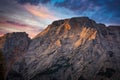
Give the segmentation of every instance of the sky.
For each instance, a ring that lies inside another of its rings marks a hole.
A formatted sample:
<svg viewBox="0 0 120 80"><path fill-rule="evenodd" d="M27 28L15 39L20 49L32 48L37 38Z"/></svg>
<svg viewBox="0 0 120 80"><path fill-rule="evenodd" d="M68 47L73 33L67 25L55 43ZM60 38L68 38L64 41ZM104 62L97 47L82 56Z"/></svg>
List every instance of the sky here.
<svg viewBox="0 0 120 80"><path fill-rule="evenodd" d="M28 33L31 38L33 37L42 31L50 24L54 21L56 20L63 19L67 18L76 17L86 16L94 20L99 23L103 23L107 25L120 25L120 0L0 0L0 35L2 35L6 33L17 32L24 32Z"/></svg>

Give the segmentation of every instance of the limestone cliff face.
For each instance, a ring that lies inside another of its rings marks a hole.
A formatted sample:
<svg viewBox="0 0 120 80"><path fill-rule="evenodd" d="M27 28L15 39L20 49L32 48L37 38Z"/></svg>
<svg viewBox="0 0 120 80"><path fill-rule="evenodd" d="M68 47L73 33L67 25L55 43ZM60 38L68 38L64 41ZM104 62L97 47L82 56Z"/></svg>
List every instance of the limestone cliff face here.
<svg viewBox="0 0 120 80"><path fill-rule="evenodd" d="M25 53L28 48L30 42L30 38L27 36L29 35L23 32L19 32L15 33L16 32L12 33L8 33L6 34L2 37L0 37L0 51L2 51L2 54L4 57L6 65L6 70L7 68L6 72L6 76L7 74L11 68L15 61L19 60L19 58L21 58L24 53Z"/></svg>
<svg viewBox="0 0 120 80"><path fill-rule="evenodd" d="M9 80L119 80L120 72L120 27L118 26L113 26L107 27L103 24L98 24L94 21L86 17L76 17L74 18L56 21L51 24L42 32L35 37L31 42L28 49L23 58L14 64L7 78Z"/></svg>

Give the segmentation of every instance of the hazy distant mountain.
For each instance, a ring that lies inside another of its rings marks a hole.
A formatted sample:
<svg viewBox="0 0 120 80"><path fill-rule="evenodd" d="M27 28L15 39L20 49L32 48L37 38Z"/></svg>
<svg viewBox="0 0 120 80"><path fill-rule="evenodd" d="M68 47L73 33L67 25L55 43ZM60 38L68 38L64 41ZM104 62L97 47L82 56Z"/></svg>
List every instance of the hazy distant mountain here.
<svg viewBox="0 0 120 80"><path fill-rule="evenodd" d="M11 49L16 49L11 46L18 44L18 50L20 49L21 54L24 52L23 57L18 59L16 62L16 60L8 72L9 72L7 76L7 80L120 80L120 30L120 26L111 26L107 27L103 24L99 24L92 20L87 17L74 17L74 18L62 20L55 21L51 24L43 31L36 36L35 38L30 41L29 38L24 39L25 40L20 42L19 43L21 44L16 43L12 43L8 41L8 43L5 42L6 46L3 47L3 54L7 55ZM16 38L15 41L18 41L24 37L19 37L21 38ZM24 44L27 43L26 45L22 45L24 41L26 41ZM21 49L21 47L24 48L25 49ZM10 54L15 54L11 52ZM9 45L9 50L8 48Z"/></svg>

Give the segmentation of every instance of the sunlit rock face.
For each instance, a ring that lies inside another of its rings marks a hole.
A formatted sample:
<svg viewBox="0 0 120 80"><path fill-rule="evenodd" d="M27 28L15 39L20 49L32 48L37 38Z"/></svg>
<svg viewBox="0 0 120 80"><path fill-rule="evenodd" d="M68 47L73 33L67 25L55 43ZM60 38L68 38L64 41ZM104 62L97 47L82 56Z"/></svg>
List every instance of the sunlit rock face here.
<svg viewBox="0 0 120 80"><path fill-rule="evenodd" d="M16 32L12 33L8 33L6 34L2 37L0 37L0 51L2 51L2 54L4 57L6 65L6 70L7 68L6 72L6 76L8 72L11 68L15 61L19 60L22 56L27 50L30 42L30 38L27 36L29 35L24 32L20 32L14 33Z"/></svg>
<svg viewBox="0 0 120 80"><path fill-rule="evenodd" d="M44 31L39 34L33 39L32 40L27 51L24 55L22 59L16 62L13 66L7 77L8 80L119 80L120 74L120 27L118 26L113 26L107 27L103 24L98 24L94 21L86 17L74 17L74 18L62 20L55 21L47 27Z"/></svg>

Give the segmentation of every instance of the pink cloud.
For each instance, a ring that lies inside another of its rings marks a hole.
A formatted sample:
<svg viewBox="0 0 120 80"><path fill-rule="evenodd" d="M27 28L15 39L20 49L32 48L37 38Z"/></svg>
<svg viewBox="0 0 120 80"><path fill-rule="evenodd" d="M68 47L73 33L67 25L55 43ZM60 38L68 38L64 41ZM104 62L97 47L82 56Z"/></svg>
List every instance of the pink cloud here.
<svg viewBox="0 0 120 80"><path fill-rule="evenodd" d="M41 18L46 19L53 19L51 20L59 19L53 15L52 12L49 11L46 7L41 5L42 6L36 6L28 4L23 6L26 7L24 8L32 14Z"/></svg>
<svg viewBox="0 0 120 80"><path fill-rule="evenodd" d="M36 28L36 27L23 24L18 23L11 21L6 21L8 22L4 22L0 23L0 36L3 34L13 32L25 32L29 34L29 38L30 36L32 38L40 32L40 29ZM42 30L42 29L41 28L41 30Z"/></svg>

